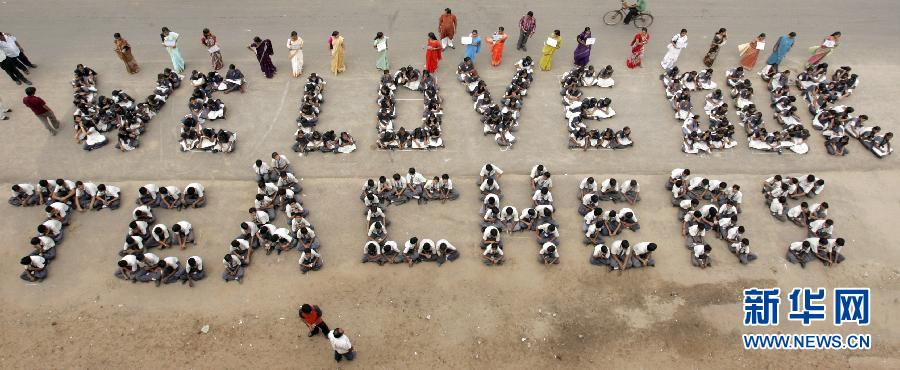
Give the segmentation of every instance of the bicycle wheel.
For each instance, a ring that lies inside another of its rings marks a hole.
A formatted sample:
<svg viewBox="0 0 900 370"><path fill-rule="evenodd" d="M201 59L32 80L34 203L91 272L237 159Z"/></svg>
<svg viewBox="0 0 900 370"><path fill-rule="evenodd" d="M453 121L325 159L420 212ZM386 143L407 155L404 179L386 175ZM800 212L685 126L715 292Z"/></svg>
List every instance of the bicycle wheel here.
<svg viewBox="0 0 900 370"><path fill-rule="evenodd" d="M603 20L606 25L615 25L620 23L623 19L622 13L621 12L617 10L607 12L603 17Z"/></svg>
<svg viewBox="0 0 900 370"><path fill-rule="evenodd" d="M644 13L637 16L633 18L633 23L636 28L650 27L653 22L654 18L651 14Z"/></svg>

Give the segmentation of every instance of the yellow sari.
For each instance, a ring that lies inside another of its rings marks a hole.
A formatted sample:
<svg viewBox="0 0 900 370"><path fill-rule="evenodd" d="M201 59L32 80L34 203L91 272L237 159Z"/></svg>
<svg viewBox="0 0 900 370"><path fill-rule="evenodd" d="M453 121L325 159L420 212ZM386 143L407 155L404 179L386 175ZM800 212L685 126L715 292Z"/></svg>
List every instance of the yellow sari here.
<svg viewBox="0 0 900 370"><path fill-rule="evenodd" d="M344 61L345 47L344 42L344 38L340 35L335 38L332 38L332 50L331 69L332 73L336 75L347 70Z"/></svg>
<svg viewBox="0 0 900 370"><path fill-rule="evenodd" d="M552 46L546 43L543 46L542 53L542 57L539 63L541 70L545 71L549 71L552 66L552 59L554 54L561 46L561 37L554 34L551 34L549 38L556 40L556 46Z"/></svg>

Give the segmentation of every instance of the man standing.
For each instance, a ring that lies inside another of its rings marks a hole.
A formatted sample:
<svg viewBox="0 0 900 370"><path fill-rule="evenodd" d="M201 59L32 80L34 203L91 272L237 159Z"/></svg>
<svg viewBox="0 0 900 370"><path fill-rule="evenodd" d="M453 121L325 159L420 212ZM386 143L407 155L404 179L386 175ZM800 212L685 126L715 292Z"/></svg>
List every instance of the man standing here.
<svg viewBox="0 0 900 370"><path fill-rule="evenodd" d="M0 68L2 68L17 85L22 85L23 82L28 85L32 84L19 70L17 67L19 64L17 60L18 59L7 57L4 52L0 52L0 58L4 58L0 62Z"/></svg>
<svg viewBox="0 0 900 370"><path fill-rule="evenodd" d="M451 13L451 9L445 7L445 13L440 16L439 21L439 34L441 39L442 49L446 49L448 46L454 49L453 40L457 25L457 19L455 15Z"/></svg>
<svg viewBox="0 0 900 370"><path fill-rule="evenodd" d="M308 337L311 337L318 334L321 329L323 335L330 337L329 328L322 318L323 314L321 309L317 305L303 304L298 312L299 316L309 328ZM347 340L348 345L349 347L349 340Z"/></svg>
<svg viewBox="0 0 900 370"><path fill-rule="evenodd" d="M15 36L14 36L0 32L0 48L6 57L13 60L15 66L27 74L29 73L27 69L28 67L33 68L37 68L37 65L31 63L30 61L24 53L24 49L18 42Z"/></svg>
<svg viewBox="0 0 900 370"><path fill-rule="evenodd" d="M517 50L527 51L526 45L528 38L532 36L536 28L536 20L533 15L533 11L528 11L526 15L521 18L519 22L520 31L520 35L517 44Z"/></svg>
<svg viewBox="0 0 900 370"><path fill-rule="evenodd" d="M327 336L331 344L334 351L334 357L336 362L340 362L344 357L349 361L353 361L355 357L355 353L348 336L344 334L343 330L340 328L336 328L336 329L327 334Z"/></svg>
<svg viewBox="0 0 900 370"><path fill-rule="evenodd" d="M45 101L39 97L35 96L36 88L34 87L29 87L24 90L27 96L23 98L23 104L30 108L51 134L55 136L59 127L59 123L52 110L47 106Z"/></svg>

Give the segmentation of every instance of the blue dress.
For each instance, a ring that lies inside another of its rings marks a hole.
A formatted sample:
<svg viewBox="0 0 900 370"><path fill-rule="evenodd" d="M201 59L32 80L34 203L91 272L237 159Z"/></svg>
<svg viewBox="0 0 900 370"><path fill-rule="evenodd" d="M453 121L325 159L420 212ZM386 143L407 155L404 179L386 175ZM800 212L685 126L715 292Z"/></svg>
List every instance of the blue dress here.
<svg viewBox="0 0 900 370"><path fill-rule="evenodd" d="M474 62L477 54L480 50L481 42L482 41L480 37L473 37L472 44L468 45L466 49L466 57L470 58L474 64Z"/></svg>
<svg viewBox="0 0 900 370"><path fill-rule="evenodd" d="M780 64L786 55L790 50L794 43L793 39L786 35L782 35L777 42L777 47L773 51L773 52L767 60L767 64L772 65L776 64Z"/></svg>

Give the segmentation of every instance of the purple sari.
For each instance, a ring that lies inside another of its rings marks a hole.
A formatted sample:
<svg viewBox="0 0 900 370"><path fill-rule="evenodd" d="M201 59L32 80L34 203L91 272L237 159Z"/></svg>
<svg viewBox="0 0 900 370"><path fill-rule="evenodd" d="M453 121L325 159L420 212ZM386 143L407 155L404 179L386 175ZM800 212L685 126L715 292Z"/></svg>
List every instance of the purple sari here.
<svg viewBox="0 0 900 370"><path fill-rule="evenodd" d="M272 78L276 71L276 67L272 62L271 57L274 53L270 39L266 39L256 46L256 57L260 65L262 71L266 76L268 78Z"/></svg>
<svg viewBox="0 0 900 370"><path fill-rule="evenodd" d="M574 64L580 66L585 66L589 64L591 49L592 45L587 45L583 43L592 36L590 32L583 32L577 36L578 44L574 52Z"/></svg>

